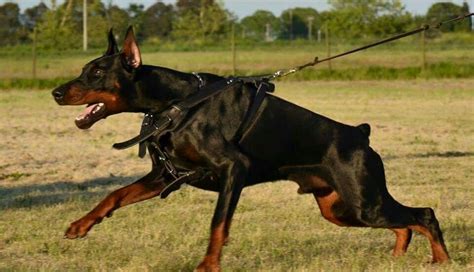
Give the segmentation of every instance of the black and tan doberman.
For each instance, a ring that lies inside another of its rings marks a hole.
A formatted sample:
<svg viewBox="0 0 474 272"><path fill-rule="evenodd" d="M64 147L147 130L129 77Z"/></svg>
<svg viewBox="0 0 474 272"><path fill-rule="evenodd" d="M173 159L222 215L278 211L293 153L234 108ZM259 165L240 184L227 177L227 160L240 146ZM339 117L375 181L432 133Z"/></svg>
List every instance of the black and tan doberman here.
<svg viewBox="0 0 474 272"><path fill-rule="evenodd" d="M291 180L299 184L299 194L313 194L324 218L340 226L387 228L396 233L396 241L393 253L396 257L405 253L414 230L426 236L432 246L432 262L446 262L449 258L438 222L432 208L414 208L405 206L396 201L387 190L383 164L381 158L369 145L370 125L351 126L337 122L269 94L265 98L249 126L242 134L238 132L255 95L255 85L240 83L215 95L191 110L174 130L153 138L154 145L149 145L149 152L154 162L151 172L139 180L110 194L89 213L71 224L65 236L72 239L85 236L91 228L118 208L160 195L170 178L158 162L156 146L165 151L170 160L177 169L198 170L207 173L192 181L190 185L203 189L218 192L218 198L211 226L210 242L204 260L197 266L197 271L219 271L222 248L228 237L233 215L244 187L270 181ZM223 80L220 76L205 73L195 74L184 73L161 67L143 65L139 49L133 31L129 28L121 52L110 32L108 49L104 55L86 64L80 76L54 90L52 94L59 105L87 105L85 111L76 118L76 125L82 129L88 128L100 119L123 112L159 112L199 91L199 86Z"/></svg>

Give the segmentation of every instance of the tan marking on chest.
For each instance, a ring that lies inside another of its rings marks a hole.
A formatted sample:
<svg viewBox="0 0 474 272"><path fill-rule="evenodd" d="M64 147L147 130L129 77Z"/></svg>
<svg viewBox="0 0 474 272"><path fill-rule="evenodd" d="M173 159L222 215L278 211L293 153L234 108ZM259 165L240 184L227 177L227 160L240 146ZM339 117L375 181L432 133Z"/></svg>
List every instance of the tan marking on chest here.
<svg viewBox="0 0 474 272"><path fill-rule="evenodd" d="M194 145L190 144L183 144L185 145L178 146L176 149L176 153L179 158L189 160L187 161L194 162L200 162L202 159L202 157L197 150Z"/></svg>

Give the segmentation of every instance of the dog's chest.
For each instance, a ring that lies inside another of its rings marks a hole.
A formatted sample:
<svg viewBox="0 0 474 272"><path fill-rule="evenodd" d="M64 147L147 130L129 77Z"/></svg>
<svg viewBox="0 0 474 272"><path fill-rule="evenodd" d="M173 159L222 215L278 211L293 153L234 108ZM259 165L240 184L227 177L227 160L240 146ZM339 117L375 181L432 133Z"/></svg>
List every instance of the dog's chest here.
<svg viewBox="0 0 474 272"><path fill-rule="evenodd" d="M197 167L203 167L205 163L205 152L203 152L202 147L201 139L197 139L194 137L192 137L188 134L182 134L172 133L165 135L159 139L160 145L162 149L177 168L185 168L189 169Z"/></svg>

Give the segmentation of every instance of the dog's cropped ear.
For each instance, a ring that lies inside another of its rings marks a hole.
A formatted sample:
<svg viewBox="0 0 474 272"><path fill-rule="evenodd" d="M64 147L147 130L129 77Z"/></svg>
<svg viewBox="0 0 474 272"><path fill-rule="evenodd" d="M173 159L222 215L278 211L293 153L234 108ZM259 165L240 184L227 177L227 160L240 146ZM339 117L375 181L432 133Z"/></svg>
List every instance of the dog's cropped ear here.
<svg viewBox="0 0 474 272"><path fill-rule="evenodd" d="M127 31L127 32L122 50L125 61L128 66L135 69L141 66L142 63L140 51L136 40L132 26L130 26Z"/></svg>
<svg viewBox="0 0 474 272"><path fill-rule="evenodd" d="M104 55L111 55L115 54L119 52L116 40L115 39L113 32L113 28L110 28L108 35L108 47Z"/></svg>

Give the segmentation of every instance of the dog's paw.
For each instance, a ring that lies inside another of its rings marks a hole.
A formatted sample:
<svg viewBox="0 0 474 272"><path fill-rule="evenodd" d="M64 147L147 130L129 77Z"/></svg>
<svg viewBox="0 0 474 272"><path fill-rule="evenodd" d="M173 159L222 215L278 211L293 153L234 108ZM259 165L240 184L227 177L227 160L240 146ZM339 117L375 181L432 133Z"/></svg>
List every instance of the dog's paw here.
<svg viewBox="0 0 474 272"><path fill-rule="evenodd" d="M82 238L86 236L88 232L92 227L95 223L95 221L81 219L79 220L74 222L70 224L69 228L66 231L64 237L65 238L69 239L73 239Z"/></svg>

